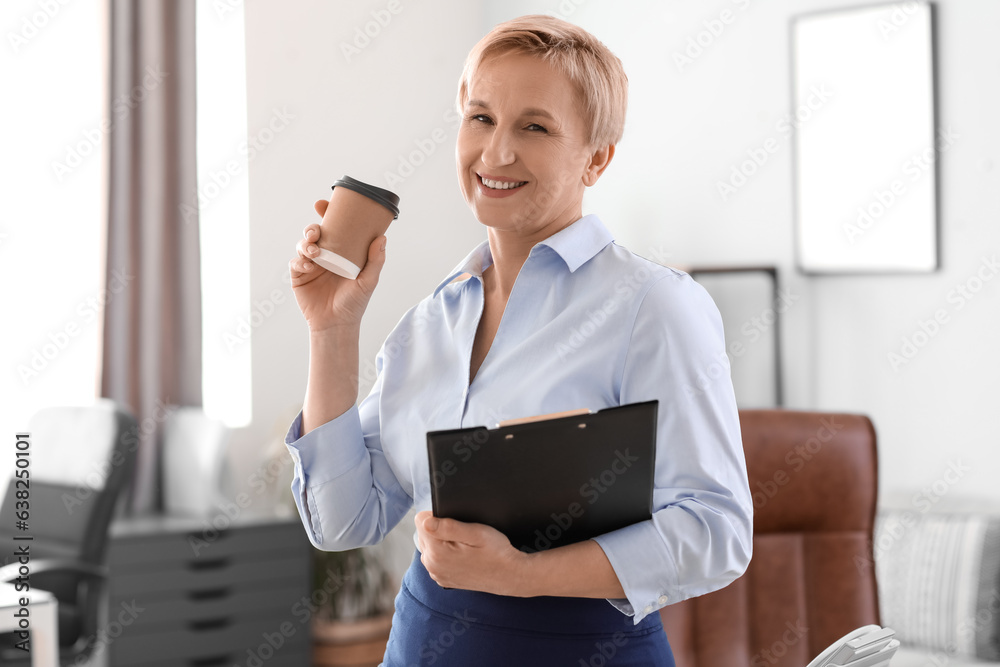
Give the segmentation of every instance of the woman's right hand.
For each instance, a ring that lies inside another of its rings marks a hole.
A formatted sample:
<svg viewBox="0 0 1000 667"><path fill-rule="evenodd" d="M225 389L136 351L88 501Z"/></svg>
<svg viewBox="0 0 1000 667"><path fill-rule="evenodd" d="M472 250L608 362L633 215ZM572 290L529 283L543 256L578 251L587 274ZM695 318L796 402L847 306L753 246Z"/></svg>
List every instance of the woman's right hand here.
<svg viewBox="0 0 1000 667"><path fill-rule="evenodd" d="M386 236L378 236L369 247L367 262L355 280L342 277L327 270L312 261L318 254L317 242L321 232L319 224L311 224L304 229L304 238L297 243L297 255L289 264L291 282L297 303L305 318L312 333L318 333L336 326L359 326L372 294L377 284L385 258L384 246ZM322 218L329 204L328 200L318 200L313 207Z"/></svg>

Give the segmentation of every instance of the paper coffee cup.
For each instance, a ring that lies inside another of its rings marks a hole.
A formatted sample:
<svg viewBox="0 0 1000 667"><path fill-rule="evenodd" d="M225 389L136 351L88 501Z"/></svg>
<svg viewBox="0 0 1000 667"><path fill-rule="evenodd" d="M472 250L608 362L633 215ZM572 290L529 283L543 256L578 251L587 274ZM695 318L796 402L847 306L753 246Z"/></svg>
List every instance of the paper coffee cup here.
<svg viewBox="0 0 1000 667"><path fill-rule="evenodd" d="M368 250L374 239L385 233L389 225L398 215L399 196L390 191L367 184L345 175L332 185L333 194L321 224L320 239L316 242L320 249L319 256L312 258L315 263L336 274L354 280L367 261Z"/></svg>

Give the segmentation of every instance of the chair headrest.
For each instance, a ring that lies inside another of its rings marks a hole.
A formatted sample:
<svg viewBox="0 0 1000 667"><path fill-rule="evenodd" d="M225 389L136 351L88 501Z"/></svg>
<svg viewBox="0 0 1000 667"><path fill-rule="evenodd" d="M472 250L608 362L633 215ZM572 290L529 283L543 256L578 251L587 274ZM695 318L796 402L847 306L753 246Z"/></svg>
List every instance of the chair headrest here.
<svg viewBox="0 0 1000 667"><path fill-rule="evenodd" d="M742 436L754 508L754 533L787 532L864 531L872 528L877 491L877 467L876 436L870 420L862 415L782 410L740 410Z"/></svg>
<svg viewBox="0 0 1000 667"><path fill-rule="evenodd" d="M130 418L117 402L108 399L98 399L94 404L82 406L58 406L41 409L30 418L29 425L32 441L32 477L39 481L72 486L86 486L95 490L103 489L113 464L113 452L120 444L120 429Z"/></svg>

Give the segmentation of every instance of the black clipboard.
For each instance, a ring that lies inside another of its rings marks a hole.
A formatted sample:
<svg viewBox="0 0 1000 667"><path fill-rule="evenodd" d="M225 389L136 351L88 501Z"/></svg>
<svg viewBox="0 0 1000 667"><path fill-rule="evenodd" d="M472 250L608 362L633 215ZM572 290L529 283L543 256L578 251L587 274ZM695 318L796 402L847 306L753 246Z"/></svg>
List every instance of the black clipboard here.
<svg viewBox="0 0 1000 667"><path fill-rule="evenodd" d="M651 518L656 445L657 400L602 409L596 412L502 425L490 430L484 426L427 432L432 505L434 516L490 525L506 535L514 547L526 552L540 551L588 539Z"/></svg>

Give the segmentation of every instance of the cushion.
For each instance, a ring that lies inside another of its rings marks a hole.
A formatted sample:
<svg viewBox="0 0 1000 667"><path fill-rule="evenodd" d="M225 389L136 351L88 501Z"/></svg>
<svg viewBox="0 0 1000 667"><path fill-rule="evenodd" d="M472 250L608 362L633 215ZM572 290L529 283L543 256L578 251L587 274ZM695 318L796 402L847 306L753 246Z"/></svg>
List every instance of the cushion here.
<svg viewBox="0 0 1000 667"><path fill-rule="evenodd" d="M894 629L902 644L955 656L986 660L1000 660L1000 517L969 513L944 513L898 509L882 509L877 514L874 535L874 552L882 625Z"/></svg>

